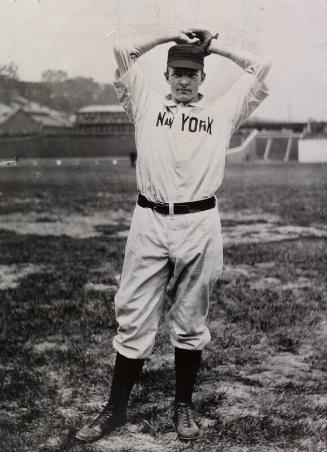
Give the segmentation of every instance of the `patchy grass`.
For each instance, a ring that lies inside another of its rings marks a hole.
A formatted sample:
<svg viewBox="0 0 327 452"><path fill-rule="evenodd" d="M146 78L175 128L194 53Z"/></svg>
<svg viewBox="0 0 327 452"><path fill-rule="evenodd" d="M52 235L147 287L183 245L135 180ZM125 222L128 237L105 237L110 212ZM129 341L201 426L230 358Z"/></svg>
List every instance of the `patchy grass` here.
<svg viewBox="0 0 327 452"><path fill-rule="evenodd" d="M137 451L208 452L326 451L327 430L326 279L327 255L326 238L310 235L285 241L267 242L257 239L251 244L239 235L240 240L228 243L225 249L225 272L214 290L208 322L213 339L205 350L195 395L195 407L202 430L202 436L192 444L177 441L171 420L174 385L173 351L169 341L165 323L161 322L154 354L147 360L142 378L133 392L128 425L109 437L88 446L75 443L74 432L97 412L107 397L114 363L114 353L111 342L116 330L113 300L122 266L125 238L115 236L116 232L125 228L135 203L135 175L125 162L119 162L118 168L105 167L15 168L1 170L0 187L0 216L4 220L35 218L35 229L27 231L17 228L0 229L1 310L0 329L0 451ZM289 164L285 165L228 167L223 187L218 194L223 221L223 229L237 235L244 224L275 224L322 228L327 219L324 207L327 193L326 166ZM95 234L67 233L75 222L75 229L84 219ZM59 234L46 235L38 233L43 224Z"/></svg>

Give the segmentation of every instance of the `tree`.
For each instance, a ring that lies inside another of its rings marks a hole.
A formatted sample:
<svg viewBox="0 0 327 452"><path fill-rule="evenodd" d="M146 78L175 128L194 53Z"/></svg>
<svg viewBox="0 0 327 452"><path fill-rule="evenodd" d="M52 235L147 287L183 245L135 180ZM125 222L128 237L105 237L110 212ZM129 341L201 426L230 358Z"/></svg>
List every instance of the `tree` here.
<svg viewBox="0 0 327 452"><path fill-rule="evenodd" d="M1 79L14 80L18 80L18 66L13 62L8 63L10 64L0 64L0 77Z"/></svg>
<svg viewBox="0 0 327 452"><path fill-rule="evenodd" d="M51 84L57 84L65 82L68 78L68 75L66 71L56 69L52 70L50 69L42 73L42 80L44 83Z"/></svg>
<svg viewBox="0 0 327 452"><path fill-rule="evenodd" d="M11 102L13 98L17 91L18 79L18 67L13 61L8 64L0 64L0 102L3 102L7 104Z"/></svg>

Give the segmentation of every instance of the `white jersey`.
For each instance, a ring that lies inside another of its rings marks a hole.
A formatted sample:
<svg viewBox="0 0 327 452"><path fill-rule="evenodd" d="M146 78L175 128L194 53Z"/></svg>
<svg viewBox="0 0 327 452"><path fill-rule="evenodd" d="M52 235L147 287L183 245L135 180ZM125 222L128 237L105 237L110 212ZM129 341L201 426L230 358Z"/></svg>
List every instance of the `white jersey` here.
<svg viewBox="0 0 327 452"><path fill-rule="evenodd" d="M205 103L204 99L184 106L173 101L170 96L163 97L148 86L137 61L128 68L121 78L117 77L114 83L120 102L135 126L135 138L138 157L136 167L137 187L149 200L161 202L184 202L198 200L212 196L222 183L225 164L225 157L232 134L263 100L268 94L267 88L249 71L244 71L227 92L212 104Z"/></svg>

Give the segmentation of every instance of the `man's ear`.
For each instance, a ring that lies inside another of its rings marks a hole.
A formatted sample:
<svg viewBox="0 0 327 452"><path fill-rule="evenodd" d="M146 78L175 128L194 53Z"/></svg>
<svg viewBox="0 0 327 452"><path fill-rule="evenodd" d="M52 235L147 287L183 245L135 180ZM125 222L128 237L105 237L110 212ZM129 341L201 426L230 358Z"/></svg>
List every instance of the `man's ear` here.
<svg viewBox="0 0 327 452"><path fill-rule="evenodd" d="M169 75L167 70L165 73L164 71L164 75L168 83L169 79Z"/></svg>
<svg viewBox="0 0 327 452"><path fill-rule="evenodd" d="M201 83L200 81L201 85L204 81L206 77L206 75L203 71L201 74Z"/></svg>

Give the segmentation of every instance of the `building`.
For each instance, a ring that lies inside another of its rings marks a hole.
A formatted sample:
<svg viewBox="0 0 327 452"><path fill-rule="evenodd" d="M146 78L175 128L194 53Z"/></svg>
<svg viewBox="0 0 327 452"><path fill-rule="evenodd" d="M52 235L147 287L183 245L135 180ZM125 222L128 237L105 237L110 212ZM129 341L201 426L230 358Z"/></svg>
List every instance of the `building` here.
<svg viewBox="0 0 327 452"><path fill-rule="evenodd" d="M25 108L24 106L24 112L28 114L31 119L35 122L39 124L40 130L44 133L55 134L66 131L72 129L73 125L68 115L62 112L55 110L51 109L47 107L34 102L30 102Z"/></svg>
<svg viewBox="0 0 327 452"><path fill-rule="evenodd" d="M14 102L8 105L6 104L0 104L0 136L14 136L42 134L54 134L66 131L72 128L72 124L67 115L61 112L53 110L34 102L29 102L25 100L21 100L20 102Z"/></svg>
<svg viewBox="0 0 327 452"><path fill-rule="evenodd" d="M96 105L92 106L89 106L82 108L76 112L76 121L75 126L78 130L88 134L126 135L134 135L134 126L129 120L123 108L119 105Z"/></svg>
<svg viewBox="0 0 327 452"><path fill-rule="evenodd" d="M260 131L262 130L267 131L283 131L281 130L290 131L296 133L304 133L308 126L308 121L300 120L296 121L284 120L278 121L276 120L264 119L252 116L242 124L242 129L252 129L254 128Z"/></svg>
<svg viewBox="0 0 327 452"><path fill-rule="evenodd" d="M238 163L257 161L273 162L284 161L298 161L306 157L302 157L306 145L301 145L301 159L299 155L299 142L305 137L319 134L324 135L327 130L327 123L299 120L295 121L283 120L279 121L254 117L250 117L233 136L227 156L227 162ZM133 139L134 135L134 128L121 105L95 105L82 108L76 112L75 129L90 136L107 136L108 140L116 139L122 142L127 139L129 152L134 151ZM321 150L316 150L317 158L321 158ZM120 149L116 142L115 147ZM315 143L315 149L319 145Z"/></svg>
<svg viewBox="0 0 327 452"><path fill-rule="evenodd" d="M39 133L41 129L41 125L33 120L28 114L21 109L1 104L0 107L0 136L25 135L29 135Z"/></svg>
<svg viewBox="0 0 327 452"><path fill-rule="evenodd" d="M231 163L239 163L255 161L274 162L283 161L285 162L298 160L298 143L302 136L302 133L297 133L287 129L277 130L264 130L241 128L239 132L232 137L231 146L227 153L227 161ZM235 145L235 137L239 137L240 143Z"/></svg>

